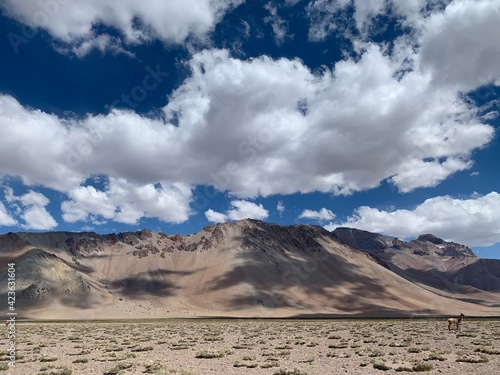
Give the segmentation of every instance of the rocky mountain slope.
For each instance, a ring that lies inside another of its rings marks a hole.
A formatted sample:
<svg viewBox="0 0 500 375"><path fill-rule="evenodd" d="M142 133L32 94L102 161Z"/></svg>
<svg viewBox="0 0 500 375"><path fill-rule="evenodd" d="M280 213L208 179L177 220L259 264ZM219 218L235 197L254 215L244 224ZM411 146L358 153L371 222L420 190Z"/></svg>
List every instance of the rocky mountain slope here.
<svg viewBox="0 0 500 375"><path fill-rule="evenodd" d="M478 296L488 297L488 293L500 293L500 260L479 258L466 246L452 242L448 242L429 234L420 235L416 240L405 242L396 238L351 228L337 228L333 233L343 242L356 249L370 254L382 265L408 280L420 285L436 289L441 293L455 292L465 294L474 293ZM470 299L466 296L460 296L457 298Z"/></svg>
<svg viewBox="0 0 500 375"><path fill-rule="evenodd" d="M267 317L345 315L360 316L377 316L422 315L463 312L469 315L500 315L500 299L493 283L490 289L473 288L466 296L459 290L448 291L441 284L431 285L420 282L421 273L441 272L429 265L438 258L446 265L452 259L457 259L478 274L484 265L467 248L448 244L427 236L419 239L413 244L365 232L349 232L343 229L332 233L320 227L303 225L283 226L252 220L212 225L191 236L170 235L145 231L103 235L92 233L54 232L40 233L10 233L0 236L0 277L5 280L8 262L16 262L17 302L21 316L41 318L95 318L191 316L222 316ZM6 296L6 283L0 283L0 295ZM464 276L465 286L473 282ZM454 266L450 270L455 272L461 269ZM415 259L422 260L416 267Z"/></svg>

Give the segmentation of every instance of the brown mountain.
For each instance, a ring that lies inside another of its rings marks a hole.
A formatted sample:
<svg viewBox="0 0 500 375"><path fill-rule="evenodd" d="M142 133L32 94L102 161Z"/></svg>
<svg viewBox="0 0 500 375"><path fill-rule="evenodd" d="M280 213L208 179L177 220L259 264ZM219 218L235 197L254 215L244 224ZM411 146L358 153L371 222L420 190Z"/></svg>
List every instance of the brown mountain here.
<svg viewBox="0 0 500 375"><path fill-rule="evenodd" d="M461 290L446 291L438 285L432 286L418 282L419 273L433 269L417 266L415 280L403 263L409 259L423 259L427 257L459 259L472 267L481 267L481 261L458 246L459 254L449 255L452 250L426 237L417 241L420 250L430 254L418 255L410 251L402 241L382 236L372 237L364 233L348 238L316 226L299 225L283 226L251 220L211 225L193 235L183 236L143 231L107 235L65 232L31 233L10 233L0 236L0 276L6 281L7 263L16 263L17 308L21 316L43 318L108 318L131 317L201 316L273 317L327 315L378 316L422 315L462 312L467 315L500 315L500 298L497 294L475 287L463 295ZM6 297L6 283L0 283L0 295ZM402 254L395 254L398 245Z"/></svg>
<svg viewBox="0 0 500 375"><path fill-rule="evenodd" d="M408 242L402 241L397 238L350 228L337 228L333 233L343 242L356 249L370 254L382 265L408 280L440 294L459 293L456 298L478 302L491 305L496 305L494 294L500 292L500 260L479 258L466 246L438 238L431 234L420 235L417 239Z"/></svg>

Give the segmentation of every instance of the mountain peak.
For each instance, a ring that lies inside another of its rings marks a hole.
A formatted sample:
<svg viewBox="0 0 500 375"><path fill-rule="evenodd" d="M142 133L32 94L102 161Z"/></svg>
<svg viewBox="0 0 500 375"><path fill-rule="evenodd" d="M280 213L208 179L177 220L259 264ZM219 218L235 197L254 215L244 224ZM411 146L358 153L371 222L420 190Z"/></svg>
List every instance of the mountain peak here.
<svg viewBox="0 0 500 375"><path fill-rule="evenodd" d="M421 234L417 239L417 241L426 241L439 245L439 244L443 244L445 242L443 239L439 238L432 234Z"/></svg>
<svg viewBox="0 0 500 375"><path fill-rule="evenodd" d="M341 240L354 248L370 253L375 253L383 250L393 245L395 237L386 236L371 232L354 228L346 227L338 227L333 232L334 235Z"/></svg>
<svg viewBox="0 0 500 375"><path fill-rule="evenodd" d="M443 256L462 257L477 257L470 248L464 245L449 241L446 241L431 234L423 234L418 237L415 241L411 241L410 244L415 244L430 243L434 245L434 252L439 255Z"/></svg>

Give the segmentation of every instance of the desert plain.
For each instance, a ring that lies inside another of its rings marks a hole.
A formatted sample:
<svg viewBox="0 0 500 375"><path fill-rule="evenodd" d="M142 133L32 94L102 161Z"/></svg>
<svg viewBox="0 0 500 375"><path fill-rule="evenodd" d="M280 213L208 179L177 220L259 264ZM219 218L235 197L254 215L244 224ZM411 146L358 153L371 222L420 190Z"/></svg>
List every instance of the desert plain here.
<svg viewBox="0 0 500 375"><path fill-rule="evenodd" d="M500 366L500 319L465 319L459 330L449 330L445 318L425 319L180 319L81 321L24 321L16 323L16 360L14 368L9 366L7 351L3 350L0 356L0 370L13 375L39 374L44 375L95 374L109 375L118 374L177 374L181 375L226 374L271 374L281 375L410 373L417 372L447 374L496 374ZM4 336L4 347L7 340Z"/></svg>

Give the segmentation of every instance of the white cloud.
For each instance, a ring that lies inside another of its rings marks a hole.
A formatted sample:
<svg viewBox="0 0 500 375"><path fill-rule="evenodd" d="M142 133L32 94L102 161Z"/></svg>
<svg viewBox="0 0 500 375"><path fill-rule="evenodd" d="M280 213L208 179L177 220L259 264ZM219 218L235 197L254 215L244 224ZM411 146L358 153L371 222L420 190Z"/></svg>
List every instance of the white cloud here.
<svg viewBox="0 0 500 375"><path fill-rule="evenodd" d="M262 204L257 204L252 202L241 200L234 200L230 202L233 208L224 213L217 212L210 209L205 212L206 219L212 222L223 222L231 220L235 221L245 219L254 219L261 220L265 219L269 216L269 212L264 208Z"/></svg>
<svg viewBox="0 0 500 375"><path fill-rule="evenodd" d="M374 22L379 15L395 17L402 26L420 30L427 17L434 13L439 13L449 0L430 2L426 0L415 0L397 1L375 0L370 1L360 0L312 0L306 7L306 12L310 21L309 38L313 41L322 41L333 33L343 33L345 37L350 38L355 42L355 35L359 34L362 39L369 40L371 32L379 32L384 29L384 24L375 26ZM350 17L352 9L354 17Z"/></svg>
<svg viewBox="0 0 500 375"><path fill-rule="evenodd" d="M269 194L318 191L340 193L348 193L377 186L382 179L391 178L404 192L422 186L432 186L447 178L450 174L468 167L470 151L489 142L494 132L491 126L482 124L475 110L459 98L456 92L431 88L430 77L416 72L408 73L399 80L394 77L397 66L374 45L368 45L367 50L359 61L348 60L337 63L333 72L326 71L322 76L314 75L299 61L282 59L272 60L266 57L245 61L229 58L225 51L205 51L194 56L191 63L193 74L172 96L170 102L165 109L167 113L181 113L180 126L184 129L199 129L189 142L198 145L197 152L212 149L208 153L216 163L202 169L212 171L211 177L222 190L226 189L243 198ZM425 166L436 169L436 173L424 175L419 179L408 173L407 168L426 160ZM298 103L305 103L306 111L298 111ZM229 168L225 165L232 160L238 168ZM199 160L208 159L200 155Z"/></svg>
<svg viewBox="0 0 500 375"><path fill-rule="evenodd" d="M186 185L179 183L161 183L157 185L149 184L135 184L122 179L110 178L105 190L98 190L92 186L80 186L70 191L69 195L71 199L62 203L63 219L68 222L85 221L91 220L95 223L101 223L109 220L129 224L136 224L143 217L154 217L166 222L179 223L186 221L191 213L189 205L192 199L191 189Z"/></svg>
<svg viewBox="0 0 500 375"><path fill-rule="evenodd" d="M272 6L271 3L267 3L264 7L269 13L270 15L264 18L264 22L271 24L273 30L275 42L277 45L281 45L284 41L287 36L288 31L288 27L287 23L283 18L279 16L277 8Z"/></svg>
<svg viewBox="0 0 500 375"><path fill-rule="evenodd" d="M483 196L474 195L468 199L459 199L446 196L441 196L428 199L412 210L403 210L387 211L365 206L359 207L354 214L345 223L326 225L325 229L332 230L339 226L346 226L399 237L413 237L425 233L431 233L442 238L471 246L488 246L500 242L500 210L496 209L500 206L500 194L495 191Z"/></svg>
<svg viewBox="0 0 500 375"><path fill-rule="evenodd" d="M209 222L224 222L228 221L228 217L227 215L223 213L217 212L211 209L210 209L206 211L205 214L206 217Z"/></svg>
<svg viewBox="0 0 500 375"><path fill-rule="evenodd" d="M239 220L248 218L253 219L257 219L262 220L267 218L269 214L262 204L255 204L255 203L242 200L235 200L230 203L235 208L227 212L228 217L232 220Z"/></svg>
<svg viewBox="0 0 500 375"><path fill-rule="evenodd" d="M99 35L95 37L79 43L80 44L65 46L60 46L56 47L57 51L64 54L69 54L70 52L78 57L82 58L94 49L96 49L103 53L109 52L115 55L118 54L124 54L134 58L134 54L121 46L121 40L116 37L112 37L108 35Z"/></svg>
<svg viewBox="0 0 500 375"><path fill-rule="evenodd" d="M300 60L272 59L265 56L245 61L229 57L226 50L208 50L195 54L189 63L193 73L171 96L164 110L168 119L178 114L178 126L123 110L115 110L107 115L91 115L81 120L61 118L21 106L13 97L1 95L0 106L4 114L0 119L0 175L20 176L26 185L40 184L71 195L90 176L102 175L131 182L130 190L164 181L177 182L189 186L208 184L241 198L316 191L346 194L375 187L384 179L389 179L402 191L438 184L452 174L470 167L472 151L487 144L494 135L493 127L483 123L475 108L461 98L457 91L435 88L429 75L414 71L397 80L394 74L398 66L375 45L367 45L367 49L359 61L345 60L337 63L332 71L325 70L321 75L314 75ZM124 205L123 220L133 221L139 212L152 212L151 208L133 210ZM185 200L182 195L179 202L184 213Z"/></svg>
<svg viewBox="0 0 500 375"><path fill-rule="evenodd" d="M464 0L428 2L424 0L413 0L394 2L388 2L384 0L369 1L361 0L340 0L313 0L306 6L307 14L311 22L309 36L312 41L321 41L334 32L340 32L351 39L356 50L360 48L360 40L369 40L372 32L379 32L382 25L375 23L376 16L382 15L394 18L399 23L413 31L403 36L405 48L418 48L414 69L419 69L424 73L430 74L435 85L439 87L446 85L452 86L455 90L469 91L483 85L494 84L500 79L500 45L492 35L500 35L500 2L496 0ZM349 22L346 13L350 7L354 7L354 26ZM405 55L402 60L411 61L413 57ZM356 28L360 36L351 30ZM397 49L401 47L396 40Z"/></svg>
<svg viewBox="0 0 500 375"><path fill-rule="evenodd" d="M22 218L26 224L21 226L26 229L43 230L51 230L57 227L58 224L52 216L45 207L33 205L34 206L28 206L23 213Z"/></svg>
<svg viewBox="0 0 500 375"><path fill-rule="evenodd" d="M12 226L17 224L17 221L8 213L6 208L4 204L0 201L0 226Z"/></svg>
<svg viewBox="0 0 500 375"><path fill-rule="evenodd" d="M342 11L344 11L351 4L351 0L312 0L306 7L306 12L310 21L309 39L313 41L322 41L329 35L340 28L345 28L346 26L338 22L338 17Z"/></svg>
<svg viewBox="0 0 500 375"><path fill-rule="evenodd" d="M304 218L307 219L311 219L320 221L331 220L335 218L335 214L332 211L325 208L320 209L322 210L316 211L307 209L302 212L298 217L300 219Z"/></svg>
<svg viewBox="0 0 500 375"><path fill-rule="evenodd" d="M0 4L4 14L33 28L41 28L45 30L58 40L75 48L75 52L83 53L90 47L104 48L94 41L105 36L107 40L101 39L107 46L122 42L115 38L111 38L106 34L97 34L95 27L101 24L119 31L123 36L124 44L136 44L146 42L156 38L168 43L182 43L190 36L200 39L204 38L222 18L224 14L245 0L168 0L109 0L105 2L98 0L73 0L69 2L65 0L42 1L28 0L24 1L10 0L4 0Z"/></svg>
<svg viewBox="0 0 500 375"><path fill-rule="evenodd" d="M492 35L500 35L500 0L484 0L480 1L468 0L452 1L443 12L432 14L426 21L423 27L423 34L421 42L420 68L425 71L430 71L436 85L450 85L464 91L468 91L480 86L493 83L500 78L500 45Z"/></svg>
<svg viewBox="0 0 500 375"><path fill-rule="evenodd" d="M283 201L280 200L277 205L276 209L280 214L281 216L282 214L285 210L285 206L283 202Z"/></svg>
<svg viewBox="0 0 500 375"><path fill-rule="evenodd" d="M47 210L46 207L50 202L46 196L38 192L31 190L27 193L20 196L15 195L12 188L8 187L4 189L6 201L16 209L17 213L24 222L21 226L26 229L43 230L47 230L54 229L58 224L52 216ZM11 217L10 224L1 224L4 225L13 225L12 220L15 220ZM1 216L1 206L0 209L0 224L2 223ZM6 222L9 223L8 217Z"/></svg>

